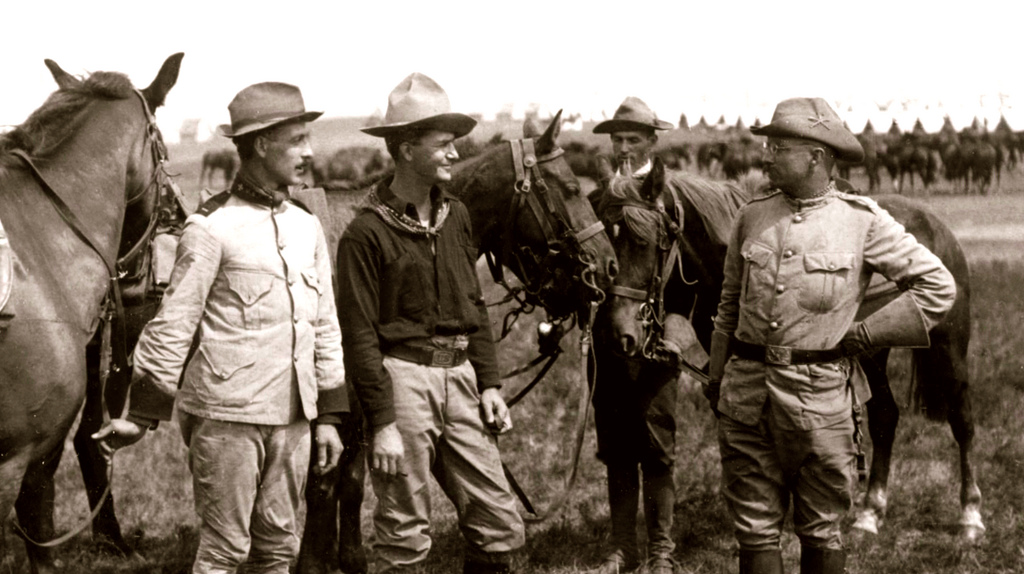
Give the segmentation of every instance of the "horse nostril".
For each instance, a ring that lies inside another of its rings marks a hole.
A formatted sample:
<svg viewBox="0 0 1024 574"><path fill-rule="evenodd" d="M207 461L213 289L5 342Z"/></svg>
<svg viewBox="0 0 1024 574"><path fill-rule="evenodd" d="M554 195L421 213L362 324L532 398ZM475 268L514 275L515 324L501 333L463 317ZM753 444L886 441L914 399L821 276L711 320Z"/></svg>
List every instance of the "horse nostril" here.
<svg viewBox="0 0 1024 574"><path fill-rule="evenodd" d="M623 335L620 339L620 343L622 351L628 356L632 356L635 351L636 342L633 336L629 335Z"/></svg>
<svg viewBox="0 0 1024 574"><path fill-rule="evenodd" d="M617 275L619 271L619 267L616 260L612 259L608 261L606 273L609 278L614 279Z"/></svg>

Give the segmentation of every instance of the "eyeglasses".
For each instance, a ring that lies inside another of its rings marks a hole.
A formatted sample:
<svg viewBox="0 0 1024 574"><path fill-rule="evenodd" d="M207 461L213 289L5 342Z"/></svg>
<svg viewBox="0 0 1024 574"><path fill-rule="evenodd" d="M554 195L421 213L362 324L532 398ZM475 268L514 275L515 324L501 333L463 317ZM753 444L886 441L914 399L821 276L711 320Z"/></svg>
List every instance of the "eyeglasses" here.
<svg viewBox="0 0 1024 574"><path fill-rule="evenodd" d="M786 151L808 147L817 147L810 144L798 144L790 146L781 146L776 143L770 143L766 142L762 145L765 152L772 156L776 155L781 151Z"/></svg>

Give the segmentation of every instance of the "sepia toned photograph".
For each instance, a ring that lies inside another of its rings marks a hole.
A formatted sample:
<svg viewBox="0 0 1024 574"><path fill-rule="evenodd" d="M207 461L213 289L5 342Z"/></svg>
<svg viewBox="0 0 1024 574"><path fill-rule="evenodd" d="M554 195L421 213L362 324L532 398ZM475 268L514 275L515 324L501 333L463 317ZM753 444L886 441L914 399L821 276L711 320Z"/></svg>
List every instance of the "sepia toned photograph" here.
<svg viewBox="0 0 1024 574"><path fill-rule="evenodd" d="M0 460L0 574L112 573L423 574L994 574L1024 572L1024 254L1024 87L1015 10L1005 3L822 2L468 2L137 2L60 0L7 6L0 43Z"/></svg>

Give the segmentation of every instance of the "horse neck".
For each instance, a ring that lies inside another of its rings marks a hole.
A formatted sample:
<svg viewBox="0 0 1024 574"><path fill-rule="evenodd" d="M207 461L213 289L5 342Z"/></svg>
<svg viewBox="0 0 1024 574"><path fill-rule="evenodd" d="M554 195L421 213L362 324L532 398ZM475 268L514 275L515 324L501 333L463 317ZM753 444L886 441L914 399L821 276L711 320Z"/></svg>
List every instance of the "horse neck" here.
<svg viewBox="0 0 1024 574"><path fill-rule="evenodd" d="M36 161L47 182L68 204L96 245L110 262L116 258L124 220L131 158L142 154L141 146L145 143L144 127L137 119L142 108L134 98L130 99L94 102L83 115L74 135L48 157Z"/></svg>
<svg viewBox="0 0 1024 574"><path fill-rule="evenodd" d="M470 214L474 242L476 246L493 247L503 232L511 206L514 180L511 163L511 153L506 146L496 146L478 156L455 165L449 192L465 204Z"/></svg>

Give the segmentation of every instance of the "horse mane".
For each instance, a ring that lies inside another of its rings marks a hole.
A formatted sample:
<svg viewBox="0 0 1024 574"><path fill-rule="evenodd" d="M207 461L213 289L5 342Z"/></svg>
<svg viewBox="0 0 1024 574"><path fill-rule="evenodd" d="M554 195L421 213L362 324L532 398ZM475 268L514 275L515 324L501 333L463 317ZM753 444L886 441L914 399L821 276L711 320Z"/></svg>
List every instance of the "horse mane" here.
<svg viewBox="0 0 1024 574"><path fill-rule="evenodd" d="M722 245L727 245L732 224L739 209L754 197L757 188L764 185L760 179L745 180L740 184L729 181L712 181L680 171L666 171L665 185L672 187L691 204L704 223L711 238ZM617 175L610 180L608 186L608 193L601 211L620 205L622 212L622 217L634 232L649 241L656 237L659 214L643 207L654 205L639 196L641 182L634 177Z"/></svg>
<svg viewBox="0 0 1024 574"><path fill-rule="evenodd" d="M15 149L20 149L33 157L46 157L50 155L77 130L77 120L91 102L95 100L115 100L128 98L132 95L134 88L127 76L121 73L99 71L71 86L57 90L19 126L0 137L0 152L8 152Z"/></svg>

